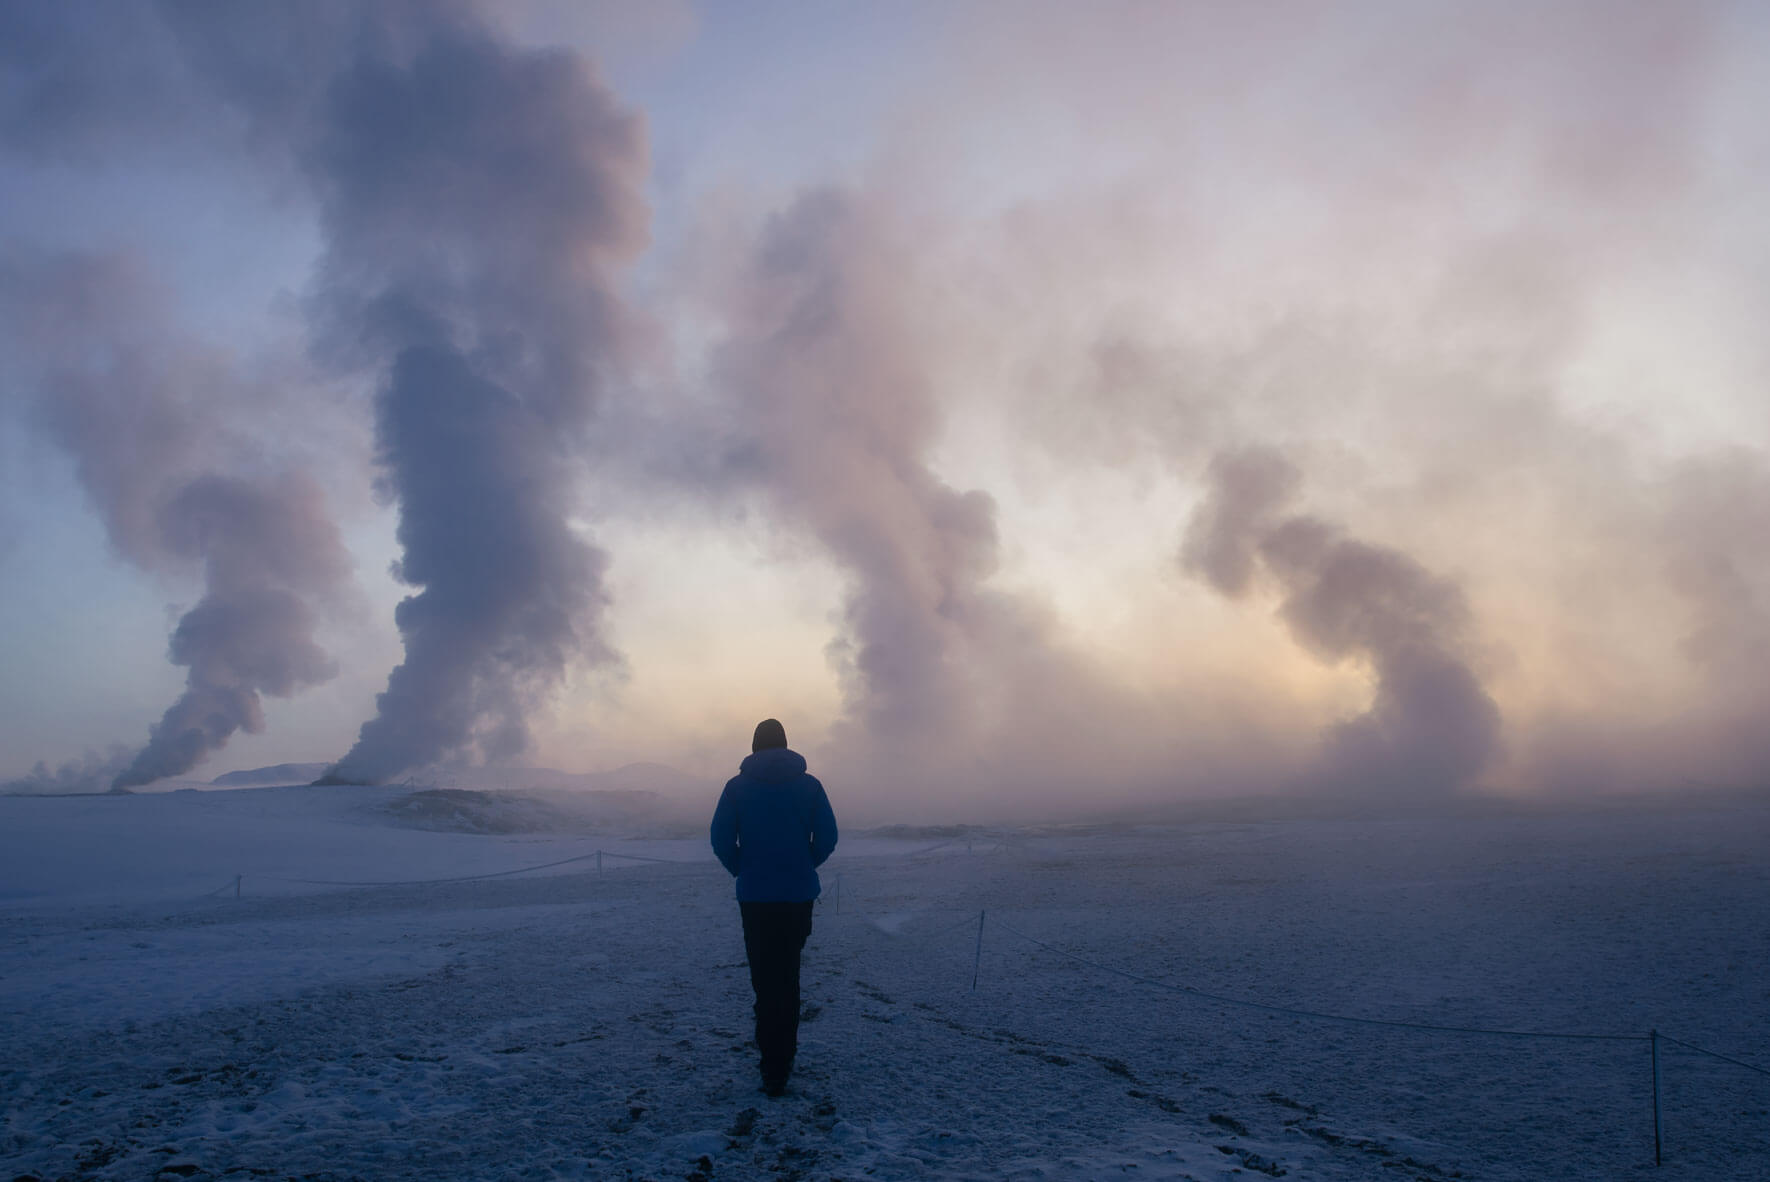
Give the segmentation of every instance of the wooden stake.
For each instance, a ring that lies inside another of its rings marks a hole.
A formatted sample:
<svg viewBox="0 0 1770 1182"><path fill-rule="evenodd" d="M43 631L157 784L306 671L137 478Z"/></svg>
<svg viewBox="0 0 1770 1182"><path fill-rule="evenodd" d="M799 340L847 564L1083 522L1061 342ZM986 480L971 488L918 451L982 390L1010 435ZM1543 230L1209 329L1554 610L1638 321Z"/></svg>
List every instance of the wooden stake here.
<svg viewBox="0 0 1770 1182"><path fill-rule="evenodd" d="M980 971L981 951L984 923L986 911L980 909L979 924L976 943L976 952L974 960L974 974L971 987L972 991L976 989Z"/></svg>
<svg viewBox="0 0 1770 1182"><path fill-rule="evenodd" d="M1652 1062L1652 1086L1655 1154L1655 1167L1662 1165L1661 1152L1660 1083L1659 1059L1657 1045L1658 1036L1656 1028L1649 1031Z"/></svg>

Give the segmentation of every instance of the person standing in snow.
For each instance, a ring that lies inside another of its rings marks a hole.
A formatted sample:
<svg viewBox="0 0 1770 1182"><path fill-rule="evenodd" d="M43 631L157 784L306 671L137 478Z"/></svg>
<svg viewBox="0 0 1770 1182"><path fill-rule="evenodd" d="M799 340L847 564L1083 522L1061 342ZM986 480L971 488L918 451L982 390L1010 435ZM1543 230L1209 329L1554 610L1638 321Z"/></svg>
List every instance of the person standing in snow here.
<svg viewBox="0 0 1770 1182"><path fill-rule="evenodd" d="M755 1034L764 1091L771 1096L783 1095L796 1053L800 1008L800 957L811 930L813 903L821 892L817 869L837 845L838 833L833 811L821 782L807 772L806 759L788 748L783 725L770 717L755 727L751 754L741 762L739 774L726 783L710 824L711 845L719 860L735 879L754 999Z"/></svg>

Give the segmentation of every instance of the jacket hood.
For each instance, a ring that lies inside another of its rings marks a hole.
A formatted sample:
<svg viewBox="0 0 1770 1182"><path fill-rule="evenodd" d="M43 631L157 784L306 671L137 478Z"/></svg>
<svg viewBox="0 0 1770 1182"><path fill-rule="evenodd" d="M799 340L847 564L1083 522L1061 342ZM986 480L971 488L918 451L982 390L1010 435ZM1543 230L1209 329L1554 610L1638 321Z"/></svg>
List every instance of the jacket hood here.
<svg viewBox="0 0 1770 1182"><path fill-rule="evenodd" d="M794 778L806 772L808 764L804 757L788 748L768 748L754 753L743 759L740 765L741 773L763 781L785 780Z"/></svg>

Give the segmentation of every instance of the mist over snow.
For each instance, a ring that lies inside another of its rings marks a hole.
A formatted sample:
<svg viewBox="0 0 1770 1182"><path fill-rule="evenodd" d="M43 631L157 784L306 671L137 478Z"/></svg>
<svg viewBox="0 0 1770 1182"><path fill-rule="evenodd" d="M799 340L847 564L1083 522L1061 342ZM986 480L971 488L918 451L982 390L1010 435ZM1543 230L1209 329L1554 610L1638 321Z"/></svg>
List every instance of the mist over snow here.
<svg viewBox="0 0 1770 1182"><path fill-rule="evenodd" d="M733 771L756 719L777 716L839 802L874 820L953 822L1137 814L1276 793L1322 802L1461 808L1483 799L1761 790L1770 774L1770 356L1761 327L1770 308L1770 94L1760 67L1770 27L1756 3L1302 4L771 6L334 2L266 7L173 0L139 5L16 3L0 11L0 340L0 756L8 792L109 791L280 764L321 763L338 783L437 785L468 770L551 766L577 776L652 761L713 785Z"/></svg>

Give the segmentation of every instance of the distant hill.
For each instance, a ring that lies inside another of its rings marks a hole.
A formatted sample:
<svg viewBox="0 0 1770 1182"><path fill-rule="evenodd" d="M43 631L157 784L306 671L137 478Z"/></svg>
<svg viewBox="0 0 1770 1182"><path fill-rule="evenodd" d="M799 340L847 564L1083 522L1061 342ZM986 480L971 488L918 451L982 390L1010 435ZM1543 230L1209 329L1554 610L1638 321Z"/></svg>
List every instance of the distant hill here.
<svg viewBox="0 0 1770 1182"><path fill-rule="evenodd" d="M407 777L411 787L422 789L456 789L472 791L550 791L557 792L644 793L675 799L715 798L722 781L698 777L660 763L639 761L607 772L570 773L548 768L528 768L501 766L421 770ZM267 767L241 770L218 776L209 783L219 787L258 787L311 784L329 768L327 763L285 763Z"/></svg>
<svg viewBox="0 0 1770 1182"><path fill-rule="evenodd" d="M234 787L294 785L310 783L324 773L329 765L325 763L285 763L261 768L241 770L224 774L213 779L211 783L217 786Z"/></svg>
<svg viewBox="0 0 1770 1182"><path fill-rule="evenodd" d="M579 791L652 793L667 797L687 796L699 799L716 793L723 782L695 776L660 763L636 762L607 772L571 773L549 768L497 766L421 770L412 776L413 787L486 791Z"/></svg>
<svg viewBox="0 0 1770 1182"><path fill-rule="evenodd" d="M590 773L581 778L592 788L614 791L648 791L670 796L697 796L711 794L715 798L724 781L689 774L667 765L653 762L635 762L607 772Z"/></svg>
<svg viewBox="0 0 1770 1182"><path fill-rule="evenodd" d="M675 837L700 832L719 785L659 763L634 763L606 772L579 774L544 768L483 767L419 772L406 784L414 790L378 807L402 825L426 829L489 834L544 832L567 833L620 833Z"/></svg>

